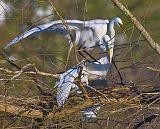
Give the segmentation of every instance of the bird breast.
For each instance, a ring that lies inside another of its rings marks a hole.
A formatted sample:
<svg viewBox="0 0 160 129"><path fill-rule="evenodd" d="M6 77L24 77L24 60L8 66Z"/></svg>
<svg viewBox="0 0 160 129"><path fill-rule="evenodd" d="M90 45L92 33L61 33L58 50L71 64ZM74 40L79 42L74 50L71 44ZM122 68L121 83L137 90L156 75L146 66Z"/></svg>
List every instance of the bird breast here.
<svg viewBox="0 0 160 129"><path fill-rule="evenodd" d="M92 29L93 29L96 36L100 39L107 33L107 24L103 24L99 25L100 24L93 26L92 25Z"/></svg>
<svg viewBox="0 0 160 129"><path fill-rule="evenodd" d="M86 28L82 30L81 29L80 36L80 41L79 39L80 44L87 48L89 48L96 45L97 40L98 40L94 34L93 30L90 28Z"/></svg>

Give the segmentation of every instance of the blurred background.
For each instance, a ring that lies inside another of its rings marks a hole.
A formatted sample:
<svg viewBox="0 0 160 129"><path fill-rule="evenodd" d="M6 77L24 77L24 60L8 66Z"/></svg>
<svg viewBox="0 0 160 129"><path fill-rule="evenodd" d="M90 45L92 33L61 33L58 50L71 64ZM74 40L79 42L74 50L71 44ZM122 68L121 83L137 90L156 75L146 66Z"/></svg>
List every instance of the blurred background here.
<svg viewBox="0 0 160 129"><path fill-rule="evenodd" d="M19 34L35 26L55 20L59 20L49 2L45 0L0 0L0 50L6 53L10 60L12 60L22 67L29 63L33 64L40 70L45 72L56 73L63 72L66 60L67 61L68 45L65 39L58 35L50 33L45 33L25 39L18 44L12 46L6 50L3 49L8 42ZM116 39L114 51L114 60L123 78L123 80L126 85L135 84L144 85L151 88L150 89L159 90L160 78L159 73L148 69L147 67L160 68L160 57L147 43L141 34L124 14L109 0L52 0L52 2L64 19L76 19L80 20L103 19L108 19L117 16L123 20L126 36L116 26ZM160 1L156 0L119 0L123 5L132 12L149 33L156 42L160 45L159 40L160 42ZM14 80L7 85L7 95L19 97L33 97L37 96L38 92L34 85L34 82L29 81L30 78L21 76L18 80ZM109 86L115 86L115 82L120 82L119 76L113 66L108 77ZM54 85L56 80L52 79L53 78L38 76L39 80L46 85L44 86L54 91ZM6 89L4 88L5 80L9 79L12 77L1 72L0 75L0 94L6 94ZM0 67L12 70L18 70L11 65L1 56L0 59ZM74 54L71 54L68 67L69 68L77 64ZM123 127L117 126L114 127L118 129Z"/></svg>

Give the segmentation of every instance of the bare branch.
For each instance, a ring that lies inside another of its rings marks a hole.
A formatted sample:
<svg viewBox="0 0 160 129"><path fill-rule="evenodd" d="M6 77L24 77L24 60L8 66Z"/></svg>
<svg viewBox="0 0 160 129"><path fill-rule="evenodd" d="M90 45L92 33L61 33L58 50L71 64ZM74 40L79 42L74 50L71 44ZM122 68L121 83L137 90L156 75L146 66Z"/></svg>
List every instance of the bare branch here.
<svg viewBox="0 0 160 129"><path fill-rule="evenodd" d="M160 72L160 69L155 68L151 67L147 67L147 69L149 69L153 71Z"/></svg>
<svg viewBox="0 0 160 129"><path fill-rule="evenodd" d="M123 13L127 16L136 27L142 34L147 41L150 46L160 55L160 47L152 38L146 30L140 23L136 18L137 17L134 17L132 13L127 9L124 7L126 6L124 6L117 0L111 0Z"/></svg>

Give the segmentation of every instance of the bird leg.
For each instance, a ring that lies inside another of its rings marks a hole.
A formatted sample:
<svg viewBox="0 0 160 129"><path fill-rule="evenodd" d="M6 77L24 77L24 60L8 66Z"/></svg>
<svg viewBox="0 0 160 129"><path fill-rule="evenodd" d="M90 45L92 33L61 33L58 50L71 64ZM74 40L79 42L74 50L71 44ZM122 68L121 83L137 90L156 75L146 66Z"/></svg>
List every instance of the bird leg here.
<svg viewBox="0 0 160 129"><path fill-rule="evenodd" d="M85 53L94 60L94 61L100 63L98 64L102 64L98 61L85 50L86 47L83 47L83 52ZM82 53L81 51L82 45L81 45L78 50L79 50L78 53L84 58L86 58ZM89 59L85 59L90 63L94 63L93 62L88 60Z"/></svg>
<svg viewBox="0 0 160 129"><path fill-rule="evenodd" d="M89 60L82 54L81 49L82 45L81 45L78 50L80 50L78 52L82 57L86 59L86 62L87 60L90 64L91 63L93 62ZM86 48L82 48L84 49ZM84 51L85 50L83 50L83 51ZM87 55L88 55L88 54L87 53Z"/></svg>
<svg viewBox="0 0 160 129"><path fill-rule="evenodd" d="M120 79L121 83L120 83L123 87L125 84L123 83L123 79L122 76L117 67L114 60L112 58L112 61L114 65L114 67L115 67Z"/></svg>

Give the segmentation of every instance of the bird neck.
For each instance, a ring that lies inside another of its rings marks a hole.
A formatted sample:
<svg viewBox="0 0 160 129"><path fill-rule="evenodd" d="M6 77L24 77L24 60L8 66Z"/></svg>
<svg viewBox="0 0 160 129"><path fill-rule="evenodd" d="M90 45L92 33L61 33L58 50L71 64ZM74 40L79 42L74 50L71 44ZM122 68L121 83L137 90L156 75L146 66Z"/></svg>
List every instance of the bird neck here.
<svg viewBox="0 0 160 129"><path fill-rule="evenodd" d="M81 35L80 31L78 31L80 30L76 31L76 36L75 43L78 43L80 39Z"/></svg>
<svg viewBox="0 0 160 129"><path fill-rule="evenodd" d="M110 38L112 43L115 41L115 36L114 23L115 23L114 20L110 22L109 25Z"/></svg>

